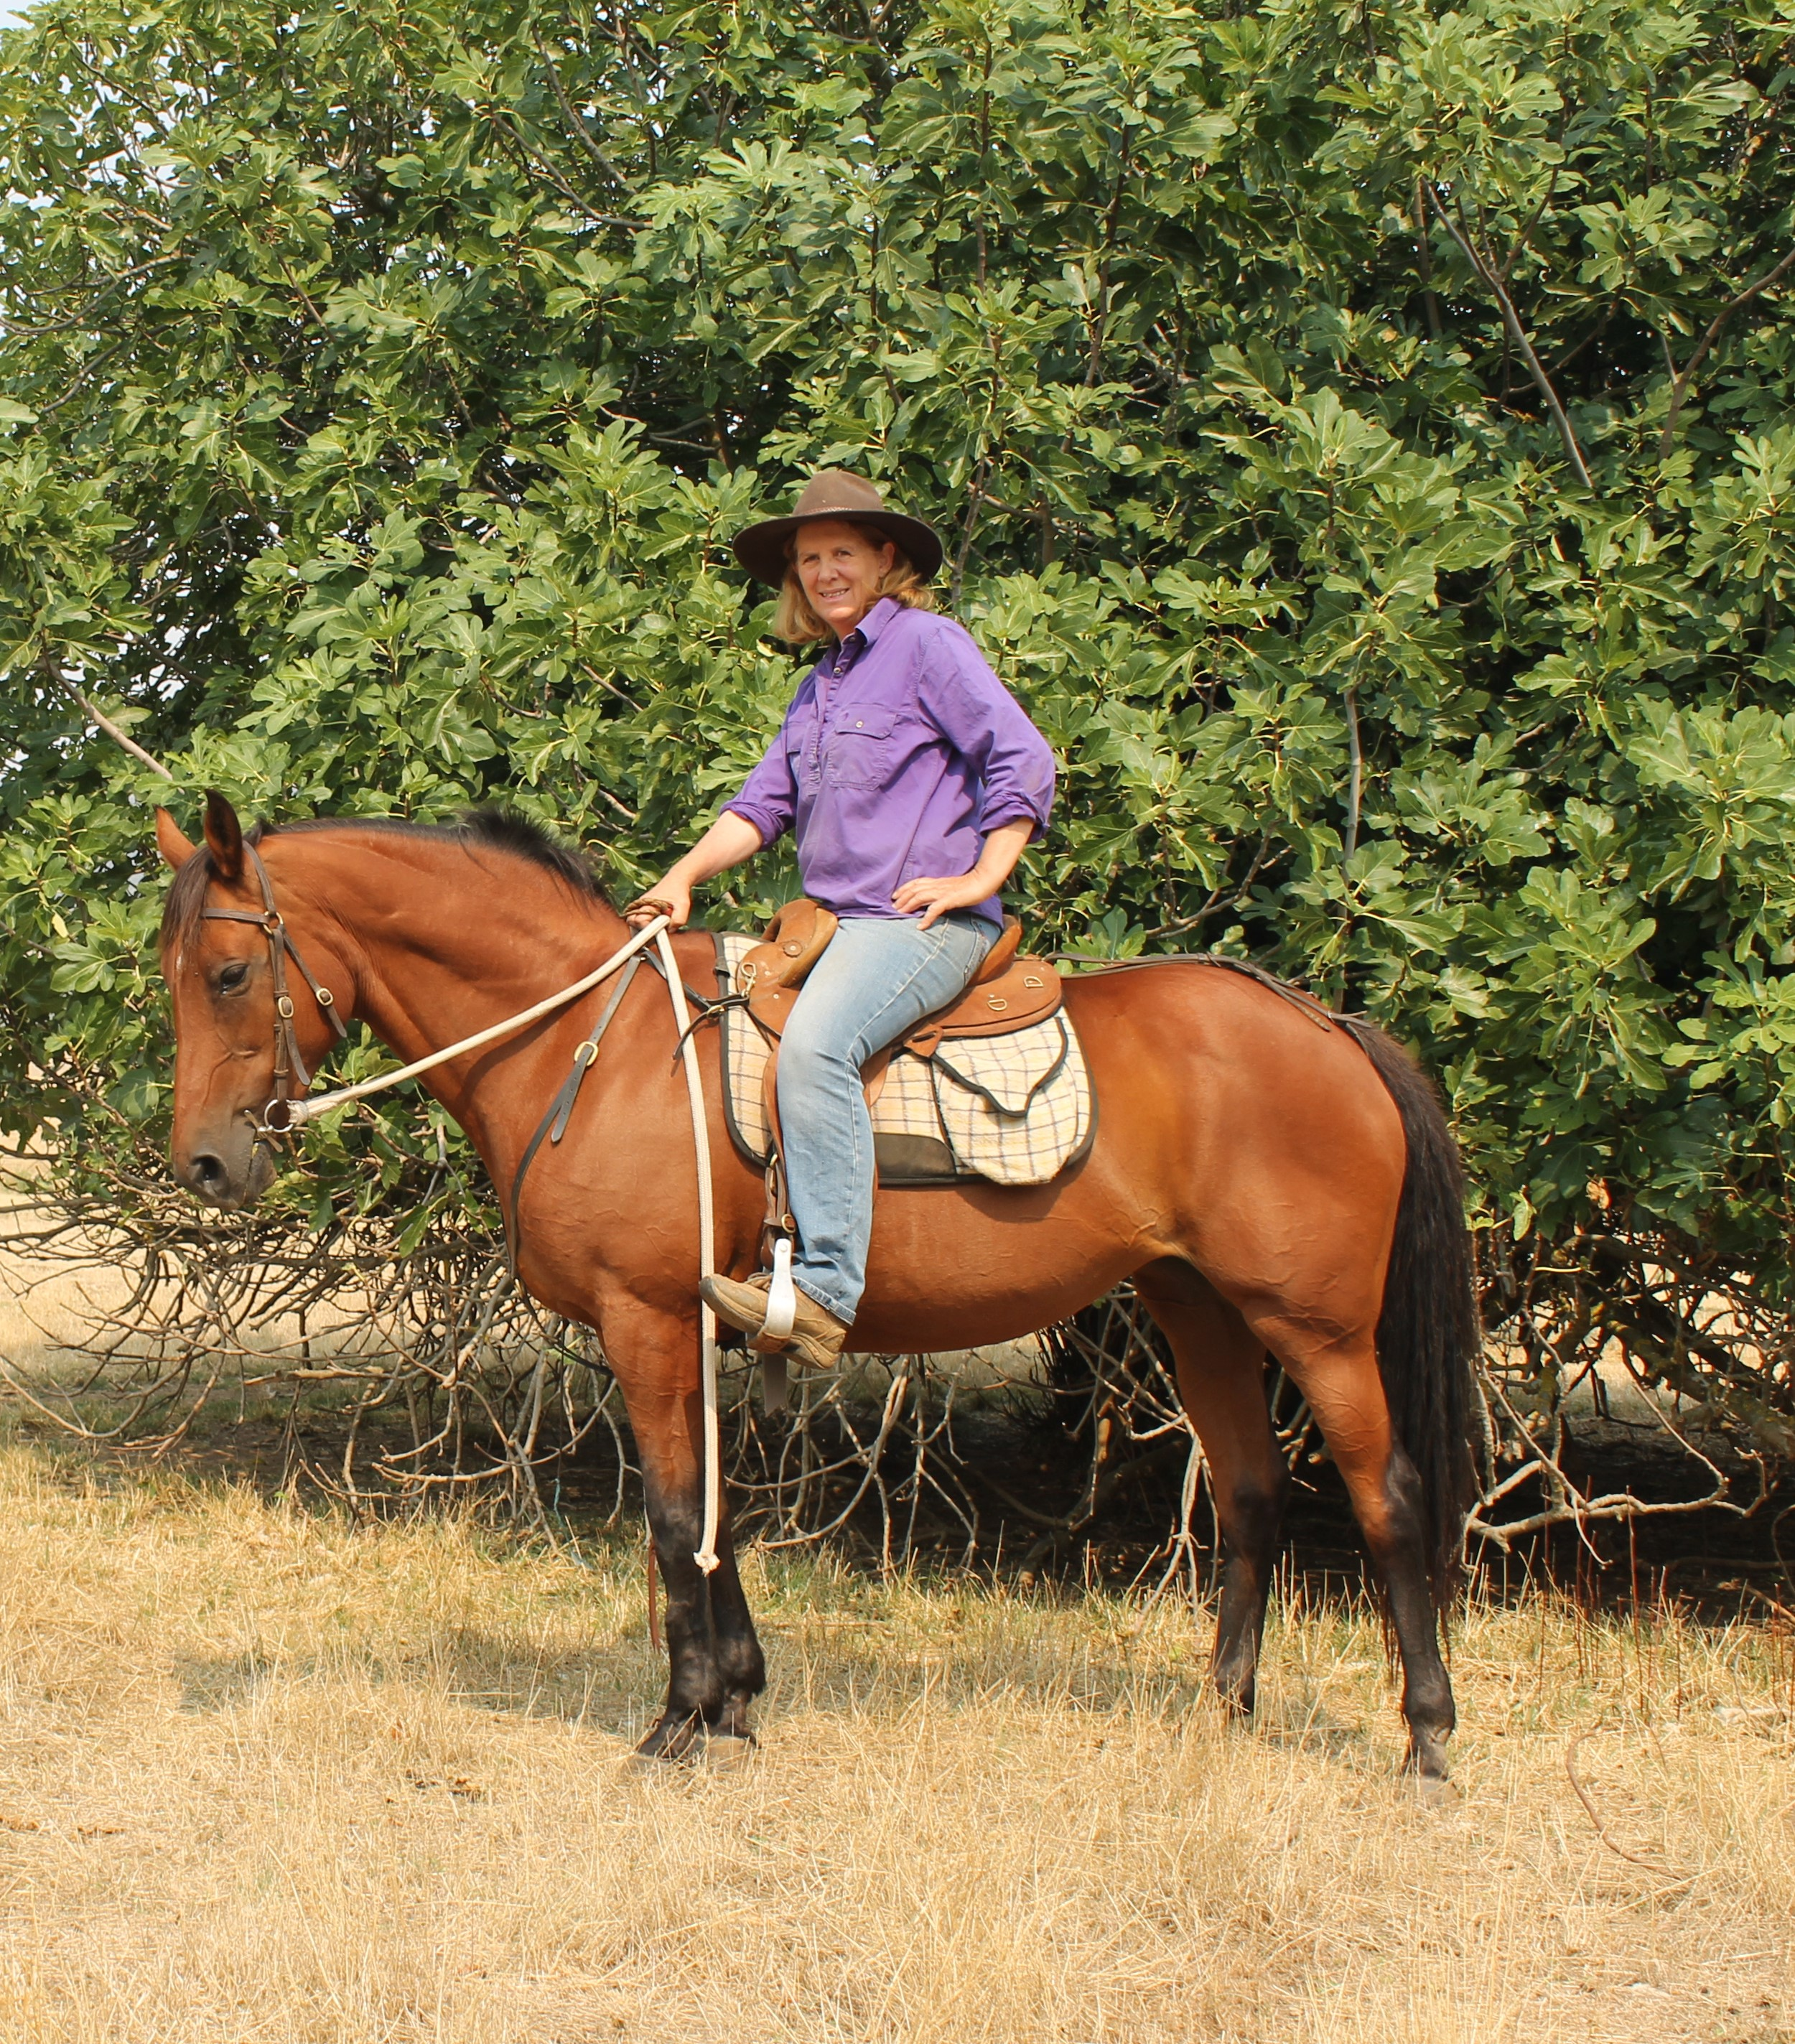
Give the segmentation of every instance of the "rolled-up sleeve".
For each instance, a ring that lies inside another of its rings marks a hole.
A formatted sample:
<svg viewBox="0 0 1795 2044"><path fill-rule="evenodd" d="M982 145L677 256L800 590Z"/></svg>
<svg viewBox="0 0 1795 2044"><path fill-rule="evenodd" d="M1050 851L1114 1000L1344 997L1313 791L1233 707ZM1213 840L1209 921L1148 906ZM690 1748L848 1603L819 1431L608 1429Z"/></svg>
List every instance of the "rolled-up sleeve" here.
<svg viewBox="0 0 1795 2044"><path fill-rule="evenodd" d="M984 833L1020 818L1032 823L1031 842L1041 837L1050 819L1055 785L1055 763L1052 751L1026 713L993 670L967 633L950 624L922 664L918 692L920 705L951 746L965 758L978 777L983 793L978 828Z"/></svg>
<svg viewBox="0 0 1795 2044"><path fill-rule="evenodd" d="M759 831L763 850L792 827L797 810L797 783L789 745L793 713L789 711L780 730L737 795L724 805L725 809L744 818Z"/></svg>

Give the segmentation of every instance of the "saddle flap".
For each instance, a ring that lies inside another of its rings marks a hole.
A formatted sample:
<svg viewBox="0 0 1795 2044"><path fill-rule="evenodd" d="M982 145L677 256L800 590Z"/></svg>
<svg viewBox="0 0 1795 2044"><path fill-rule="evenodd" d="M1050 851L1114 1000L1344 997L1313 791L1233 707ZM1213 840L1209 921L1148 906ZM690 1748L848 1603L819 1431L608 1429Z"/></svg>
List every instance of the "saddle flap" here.
<svg viewBox="0 0 1795 2044"><path fill-rule="evenodd" d="M747 988L748 1012L765 1035L775 1042L782 1035L784 1024L790 1016L799 991L798 988L777 984L754 985Z"/></svg>

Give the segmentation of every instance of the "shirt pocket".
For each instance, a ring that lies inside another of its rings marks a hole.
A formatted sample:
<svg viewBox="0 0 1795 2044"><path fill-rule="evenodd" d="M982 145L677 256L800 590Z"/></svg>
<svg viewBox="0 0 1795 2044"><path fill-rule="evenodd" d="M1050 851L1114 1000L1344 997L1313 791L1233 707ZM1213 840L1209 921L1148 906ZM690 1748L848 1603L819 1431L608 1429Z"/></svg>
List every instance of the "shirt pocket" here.
<svg viewBox="0 0 1795 2044"><path fill-rule="evenodd" d="M844 788L879 788L886 784L894 769L898 747L894 737L898 713L890 706L874 704L848 707L824 743L824 777L830 784Z"/></svg>

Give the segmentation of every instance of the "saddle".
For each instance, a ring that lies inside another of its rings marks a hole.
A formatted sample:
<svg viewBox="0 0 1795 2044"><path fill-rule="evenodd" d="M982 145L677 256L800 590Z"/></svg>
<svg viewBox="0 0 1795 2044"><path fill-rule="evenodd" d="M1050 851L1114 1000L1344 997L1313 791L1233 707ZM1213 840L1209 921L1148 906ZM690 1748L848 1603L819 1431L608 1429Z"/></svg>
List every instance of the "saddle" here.
<svg viewBox="0 0 1795 2044"><path fill-rule="evenodd" d="M944 1041L1005 1034L1036 1024L1059 1011L1063 997L1059 974L1044 959L1020 955L1020 923L1009 916L973 981L953 1001L919 1021L898 1043L878 1053L867 1068L870 1076L898 1049L927 1059ZM832 939L839 922L832 912L806 897L782 905L768 925L762 942L748 951L736 972L737 986L746 993L749 1015L771 1041L778 1043L803 982Z"/></svg>

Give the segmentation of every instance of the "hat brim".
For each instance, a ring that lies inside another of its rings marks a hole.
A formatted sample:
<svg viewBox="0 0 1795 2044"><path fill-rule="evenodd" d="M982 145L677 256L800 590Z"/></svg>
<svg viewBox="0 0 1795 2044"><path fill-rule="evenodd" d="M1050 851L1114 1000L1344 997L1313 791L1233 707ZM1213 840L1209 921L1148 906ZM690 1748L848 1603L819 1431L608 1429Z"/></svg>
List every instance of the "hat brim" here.
<svg viewBox="0 0 1795 2044"><path fill-rule="evenodd" d="M788 566L786 551L786 541L804 524L832 520L878 528L898 545L920 578L927 581L937 572L944 557L944 544L933 531L921 521L888 510L863 510L845 508L762 521L744 529L732 543L736 558L751 574L776 588L782 586Z"/></svg>

